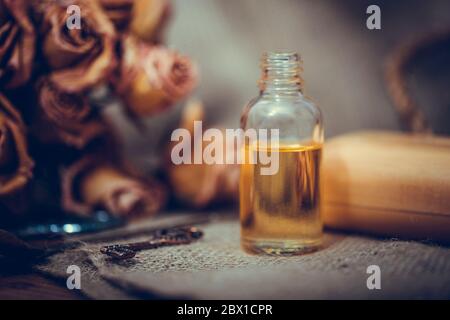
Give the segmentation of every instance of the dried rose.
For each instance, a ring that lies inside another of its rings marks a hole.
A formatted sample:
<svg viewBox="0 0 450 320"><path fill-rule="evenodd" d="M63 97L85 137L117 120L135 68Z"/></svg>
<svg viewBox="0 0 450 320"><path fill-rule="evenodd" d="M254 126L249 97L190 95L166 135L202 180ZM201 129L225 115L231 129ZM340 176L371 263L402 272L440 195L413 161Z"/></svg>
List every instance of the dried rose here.
<svg viewBox="0 0 450 320"><path fill-rule="evenodd" d="M36 35L30 17L30 6L28 1L24 0L0 0L0 83L7 88L14 88L24 84L28 81L31 75L35 50L35 45Z"/></svg>
<svg viewBox="0 0 450 320"><path fill-rule="evenodd" d="M171 14L171 5L169 0L135 0L133 8L133 15L130 26L131 33L146 41L159 41L161 36L162 31Z"/></svg>
<svg viewBox="0 0 450 320"><path fill-rule="evenodd" d="M38 96L37 115L35 119L33 131L43 142L58 142L81 149L89 142L106 131L106 127L98 115L89 104L85 95L76 93L68 93L63 91L49 78L42 78L38 84Z"/></svg>
<svg viewBox="0 0 450 320"><path fill-rule="evenodd" d="M117 65L115 54L116 35L114 27L96 0L57 1L47 0L39 5L39 10L42 14L41 23L41 29L43 40L43 55L51 69L50 80L66 92L79 92L91 88L107 78ZM66 23L69 16L66 10L69 4L78 5L81 11L81 28L68 28Z"/></svg>
<svg viewBox="0 0 450 320"><path fill-rule="evenodd" d="M96 156L86 156L68 167L63 173L62 181L63 185L63 207L68 211L83 215L87 215L95 208L102 208L113 214L130 218L135 217L140 217L153 214L159 210L164 204L166 200L166 194L164 188L158 183L154 181L148 181L144 182L129 174L125 171L95 155Z"/></svg>
<svg viewBox="0 0 450 320"><path fill-rule="evenodd" d="M99 0L99 2L103 8L106 13L108 17L113 23L117 29L121 31L127 29L132 17L132 13L133 7L135 0Z"/></svg>
<svg viewBox="0 0 450 320"><path fill-rule="evenodd" d="M170 184L174 192L176 198L182 203L194 208L203 208L215 203L235 202L238 195L239 171L239 167L235 165L225 164L216 164L212 165L202 164L183 164L179 165L174 165L169 168L168 173Z"/></svg>
<svg viewBox="0 0 450 320"><path fill-rule="evenodd" d="M117 90L124 100L129 112L133 115L140 116L146 116L158 113L185 97L192 91L197 82L197 70L189 58L181 55L176 52L160 46L151 46L131 36L127 36L123 39L122 48L122 58L120 70L118 78L115 82Z"/></svg>
<svg viewBox="0 0 450 320"><path fill-rule="evenodd" d="M32 177L32 170L34 166L34 162L29 155L27 149L27 142L25 132L25 126L19 113L4 95L0 93L0 197L13 194L22 189Z"/></svg>
<svg viewBox="0 0 450 320"><path fill-rule="evenodd" d="M182 203L195 208L203 208L209 205L214 204L228 202L236 202L238 197L239 169L239 165L235 164L184 164L174 165L170 158L171 148L174 146L172 142L167 153L166 164L166 170L170 185L176 198ZM179 127L186 129L190 132L192 138L194 136L193 121L203 121L204 114L202 104L197 102L192 102L187 105L183 112L182 120ZM195 142L183 141L177 143L186 143L193 148ZM229 150L225 146L223 150L224 159ZM232 150L234 155L237 150ZM218 155L219 159L222 156Z"/></svg>
<svg viewBox="0 0 450 320"><path fill-rule="evenodd" d="M128 30L136 36L143 40L150 42L160 42L164 28L171 14L171 4L169 0L100 0L100 3L105 10L108 16L119 31Z"/></svg>

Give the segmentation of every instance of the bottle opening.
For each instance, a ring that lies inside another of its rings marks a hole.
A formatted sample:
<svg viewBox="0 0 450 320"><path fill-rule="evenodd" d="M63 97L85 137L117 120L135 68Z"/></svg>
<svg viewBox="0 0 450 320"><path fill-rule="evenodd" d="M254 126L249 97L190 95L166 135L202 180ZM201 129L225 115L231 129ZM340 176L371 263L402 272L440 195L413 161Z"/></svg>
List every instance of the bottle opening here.
<svg viewBox="0 0 450 320"><path fill-rule="evenodd" d="M275 92L280 93L284 92L288 93L301 91L303 82L301 76L301 72L303 71L301 58L298 53L292 52L265 52L261 58L261 65L262 74L259 85L261 91Z"/></svg>

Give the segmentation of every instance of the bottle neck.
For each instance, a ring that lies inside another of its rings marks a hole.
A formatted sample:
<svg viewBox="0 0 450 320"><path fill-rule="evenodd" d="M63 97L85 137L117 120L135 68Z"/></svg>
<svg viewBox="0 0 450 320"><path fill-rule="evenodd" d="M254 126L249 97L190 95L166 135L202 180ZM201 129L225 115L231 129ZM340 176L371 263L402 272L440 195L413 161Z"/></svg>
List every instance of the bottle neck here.
<svg viewBox="0 0 450 320"><path fill-rule="evenodd" d="M270 52L268 53L264 53L261 59L261 67L262 73L258 84L262 95L297 95L302 92L303 86L303 80L301 77L301 73L303 70L300 57L297 53L280 53L276 52L274 53Z"/></svg>

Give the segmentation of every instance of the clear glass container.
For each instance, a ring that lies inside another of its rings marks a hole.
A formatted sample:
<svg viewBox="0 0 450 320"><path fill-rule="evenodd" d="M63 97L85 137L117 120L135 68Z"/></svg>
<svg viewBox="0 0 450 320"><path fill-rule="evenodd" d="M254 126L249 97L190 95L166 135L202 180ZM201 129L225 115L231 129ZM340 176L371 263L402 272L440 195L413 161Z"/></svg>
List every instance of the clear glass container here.
<svg viewBox="0 0 450 320"><path fill-rule="evenodd" d="M317 106L303 95L302 88L303 81L301 77L302 63L297 53L264 53L261 60L262 77L259 81L260 94L245 107L241 119L241 127L244 131L248 129L279 129L279 144L275 149L266 141L266 145L245 140L243 147L244 154L255 152L261 152L263 148L271 154L278 156L278 169L275 174L267 175L260 174L262 164L245 161L241 164L240 191L241 245L247 252L273 254L300 254L318 249L322 242L322 224L320 210L320 164L324 136L321 113Z"/></svg>

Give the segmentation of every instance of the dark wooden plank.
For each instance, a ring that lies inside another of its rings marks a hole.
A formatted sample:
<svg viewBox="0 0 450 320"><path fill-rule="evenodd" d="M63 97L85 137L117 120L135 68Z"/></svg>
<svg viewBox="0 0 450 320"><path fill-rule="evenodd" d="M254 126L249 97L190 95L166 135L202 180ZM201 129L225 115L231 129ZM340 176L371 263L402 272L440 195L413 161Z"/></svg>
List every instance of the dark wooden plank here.
<svg viewBox="0 0 450 320"><path fill-rule="evenodd" d="M83 296L75 290L69 290L61 284L37 274L27 274L23 275L0 276L0 300L12 299L25 300L40 300L53 299L57 300L74 299L83 299Z"/></svg>

